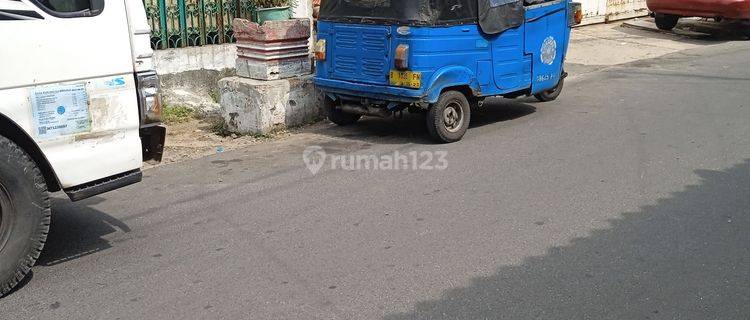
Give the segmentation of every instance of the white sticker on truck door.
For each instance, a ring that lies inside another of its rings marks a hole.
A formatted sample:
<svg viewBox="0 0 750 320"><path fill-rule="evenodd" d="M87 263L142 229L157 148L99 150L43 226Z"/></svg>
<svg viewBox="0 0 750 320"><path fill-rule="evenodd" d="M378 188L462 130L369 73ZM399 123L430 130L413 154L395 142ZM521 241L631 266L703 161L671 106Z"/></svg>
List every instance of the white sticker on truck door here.
<svg viewBox="0 0 750 320"><path fill-rule="evenodd" d="M33 119L36 131L35 134L37 138L42 140L91 131L91 122L89 112L88 95L84 84L73 84L71 85L58 85L42 86L32 89L30 94L32 105Z"/></svg>

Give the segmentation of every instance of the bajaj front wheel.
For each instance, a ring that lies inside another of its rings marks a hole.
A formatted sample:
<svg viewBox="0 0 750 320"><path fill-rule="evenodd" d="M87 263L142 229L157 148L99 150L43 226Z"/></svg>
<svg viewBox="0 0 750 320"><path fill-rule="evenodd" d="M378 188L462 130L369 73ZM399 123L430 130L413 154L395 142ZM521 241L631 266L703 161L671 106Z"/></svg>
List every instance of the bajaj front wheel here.
<svg viewBox="0 0 750 320"><path fill-rule="evenodd" d="M50 223L50 202L46 185L40 170L35 163L24 151L11 141L0 135L0 183L0 297L11 291L25 276L37 260L45 243Z"/></svg>
<svg viewBox="0 0 750 320"><path fill-rule="evenodd" d="M463 93L456 91L447 91L441 94L437 102L431 106L427 115L426 119L428 131L433 138L439 142L444 143L449 143L461 140L465 134L469 126L470 120L470 106L468 101Z"/></svg>
<svg viewBox="0 0 750 320"><path fill-rule="evenodd" d="M324 104L325 111L328 119L332 122L340 126L345 126L353 124L357 122L361 117L361 115L353 114L344 112L341 110L336 108L336 104L333 100L328 97L325 97Z"/></svg>

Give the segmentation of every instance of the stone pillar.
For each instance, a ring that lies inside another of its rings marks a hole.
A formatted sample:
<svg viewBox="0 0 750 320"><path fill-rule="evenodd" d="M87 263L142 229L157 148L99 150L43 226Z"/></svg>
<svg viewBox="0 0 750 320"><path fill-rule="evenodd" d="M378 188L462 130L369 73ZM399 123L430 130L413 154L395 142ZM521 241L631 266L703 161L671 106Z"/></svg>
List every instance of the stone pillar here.
<svg viewBox="0 0 750 320"><path fill-rule="evenodd" d="M236 67L238 76L221 79L219 83L222 114L230 131L241 134L265 134L277 129L309 123L322 118L323 112L313 80L309 46L311 19L295 19L275 21L267 21L262 25L243 19L235 19L233 24L237 45L237 56Z"/></svg>
<svg viewBox="0 0 750 320"><path fill-rule="evenodd" d="M245 19L235 19L233 24L235 37L237 41L237 76L261 80L276 80L311 73L310 49L308 45L310 36L310 19L294 19L275 21L268 21L261 25Z"/></svg>

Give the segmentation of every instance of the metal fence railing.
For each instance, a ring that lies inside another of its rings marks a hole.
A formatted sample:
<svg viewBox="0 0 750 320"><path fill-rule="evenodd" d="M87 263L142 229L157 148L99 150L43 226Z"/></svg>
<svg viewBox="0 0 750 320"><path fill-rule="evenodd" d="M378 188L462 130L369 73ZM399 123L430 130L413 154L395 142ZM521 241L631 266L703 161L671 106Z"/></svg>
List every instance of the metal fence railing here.
<svg viewBox="0 0 750 320"><path fill-rule="evenodd" d="M231 43L235 42L232 29L232 20L236 17L250 19L254 8L254 0L144 0L147 16L152 30L151 37L151 44L154 49L161 49L214 44Z"/></svg>

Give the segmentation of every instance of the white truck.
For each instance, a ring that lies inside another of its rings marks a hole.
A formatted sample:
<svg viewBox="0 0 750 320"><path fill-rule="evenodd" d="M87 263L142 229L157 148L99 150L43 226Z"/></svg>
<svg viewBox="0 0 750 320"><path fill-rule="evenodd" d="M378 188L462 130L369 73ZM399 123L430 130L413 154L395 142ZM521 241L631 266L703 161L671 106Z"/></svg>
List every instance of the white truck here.
<svg viewBox="0 0 750 320"><path fill-rule="evenodd" d="M73 202L141 181L141 167L144 161L161 161L166 130L161 124L161 105L159 95L159 84L152 62L153 51L150 46L150 31L142 0L20 0L0 0L0 296L7 294L29 271L39 256L45 242L51 221L50 192L64 191Z"/></svg>

